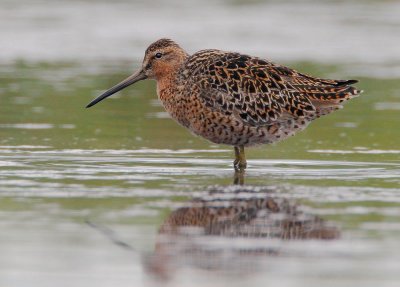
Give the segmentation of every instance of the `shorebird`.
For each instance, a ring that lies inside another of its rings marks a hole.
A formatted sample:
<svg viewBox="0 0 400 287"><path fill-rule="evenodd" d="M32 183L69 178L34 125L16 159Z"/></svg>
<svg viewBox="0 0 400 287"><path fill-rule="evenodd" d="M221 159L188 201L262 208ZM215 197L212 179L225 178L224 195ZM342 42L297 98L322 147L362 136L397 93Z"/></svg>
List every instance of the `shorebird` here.
<svg viewBox="0 0 400 287"><path fill-rule="evenodd" d="M86 107L88 108L117 92L141 80L152 79L157 80L157 94L167 112L179 123L197 135L201 136L214 143L234 146L235 155L234 168L243 171L247 165L243 147L272 143L285 139L304 129L313 120L321 116L326 115L342 107L342 103L360 94L362 91L350 86L358 80L335 80L318 78L300 73L290 68L256 57L234 52L228 52L215 49L202 50L190 55L176 43L169 39L160 39L149 46L146 50L142 65L139 70L92 101Z"/></svg>

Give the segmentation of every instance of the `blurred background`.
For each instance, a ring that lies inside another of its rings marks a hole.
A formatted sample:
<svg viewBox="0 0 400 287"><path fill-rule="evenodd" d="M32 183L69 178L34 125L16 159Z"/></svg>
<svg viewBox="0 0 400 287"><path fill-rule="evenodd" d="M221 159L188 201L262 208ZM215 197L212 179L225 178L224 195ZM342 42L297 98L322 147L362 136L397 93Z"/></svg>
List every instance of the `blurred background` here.
<svg viewBox="0 0 400 287"><path fill-rule="evenodd" d="M162 37L172 38L190 53L209 48L236 51L269 59L314 76L339 79L359 79L357 86L365 91L361 96L347 103L344 109L314 122L303 132L280 144L259 147L248 151L249 168L245 178L246 184L271 188L277 195L300 203L303 210L332 222L341 232L341 239L329 241L275 242L274 248L291 251L282 256L259 256L243 263L249 267L256 259L261 268L239 278L218 269L214 260L203 269L192 263L192 257L177 265L166 283L171 286L277 285L284 286L397 286L400 279L400 252L397 247L400 237L400 151L399 146L400 126L400 2L366 0L284 1L196 1L0 0L0 228L0 286L111 286L146 286L157 283L149 269L148 257L155 252L158 229L174 209L185 205L192 196L206 196L210 185L228 186L233 183L232 159L233 153L230 147L215 145L194 136L171 120L157 100L154 81L142 81L88 110L83 107L92 99L137 69L149 44ZM135 250L122 248L108 237L113 233ZM87 220L108 227L110 232L101 232L87 224ZM227 240L212 246L229 248L238 243ZM165 265L151 260L152 271ZM240 262L243 257L228 257Z"/></svg>

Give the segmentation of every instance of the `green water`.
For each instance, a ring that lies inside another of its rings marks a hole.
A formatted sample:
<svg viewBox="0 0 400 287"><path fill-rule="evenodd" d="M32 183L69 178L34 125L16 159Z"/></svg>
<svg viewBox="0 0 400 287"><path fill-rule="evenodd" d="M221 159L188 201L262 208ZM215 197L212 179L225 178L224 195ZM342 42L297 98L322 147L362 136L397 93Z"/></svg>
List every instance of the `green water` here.
<svg viewBox="0 0 400 287"><path fill-rule="evenodd" d="M230 147L215 145L192 135L168 117L157 100L154 81L144 81L89 109L83 107L94 97L130 73L132 69L123 63L113 63L119 70L88 71L79 63L36 63L21 61L0 68L0 225L3 231L0 237L0 284L13 287L13 282L37 282L34 286L64 280L61 285L93 283L127 285L150 280L140 255L154 252L157 230L170 212L194 196L206 195L208 186L228 186L233 183L232 152ZM345 285L368 282L394 282L399 279L396 270L400 254L395 246L400 238L400 166L398 142L400 136L399 99L399 80L350 76L360 80L359 87L365 91L362 95L346 104L344 109L314 122L303 132L279 144L247 150L249 166L244 179L246 184L273 188L278 195L298 202L304 209L329 221L341 230L341 239L326 243L297 243L284 247L302 253L274 259L275 265L266 260L260 272L232 283L258 284L268 277L269 282L279 282L283 273L289 281L311 282L317 286L329 278ZM342 71L336 66L297 62L288 64L304 72L324 77L334 77ZM116 245L104 235L86 224L87 219L112 229L122 241L137 249L134 254ZM204 283L203 271L188 263L189 273L180 273L178 266L173 283L197 285L190 280L191 276ZM229 279L210 271L211 281L217 285Z"/></svg>
<svg viewBox="0 0 400 287"><path fill-rule="evenodd" d="M398 287L400 279L400 191L400 60L399 53L400 1L308 1L236 1L128 1L76 0L72 1L24 0L0 0L0 287L127 286L243 286L316 287L327 286ZM269 59L319 77L360 80L357 86L365 91L361 96L346 103L345 108L310 124L306 130L281 143L247 150L248 168L243 178L245 187L233 187L234 180L240 181L232 168L233 152L231 147L215 145L193 135L170 119L157 100L154 81L142 81L89 109L84 108L88 102L133 72L139 66L147 45L162 37L172 38L190 53L209 48L237 51ZM289 203L289 210L299 210L294 214L269 214L267 209L250 207L230 223L226 214L217 216L217 227L225 224L237 237L207 233L207 228L180 228L177 234L161 234L160 227L175 214L187 210L196 211L203 199L202 211L212 213L222 207L236 212L249 201L260 198ZM337 231L338 239L280 240L279 232L288 226L315 229L322 227Z"/></svg>

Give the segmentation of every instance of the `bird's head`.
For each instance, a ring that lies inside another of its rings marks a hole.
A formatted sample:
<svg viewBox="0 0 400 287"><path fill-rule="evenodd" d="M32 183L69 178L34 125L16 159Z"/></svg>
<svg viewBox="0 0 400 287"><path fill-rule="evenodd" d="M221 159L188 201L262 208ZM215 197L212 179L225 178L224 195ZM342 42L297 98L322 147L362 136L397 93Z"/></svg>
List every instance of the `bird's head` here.
<svg viewBox="0 0 400 287"><path fill-rule="evenodd" d="M118 84L111 88L89 103L86 107L88 108L96 104L104 99L121 90L137 82L148 78L151 79L160 80L174 72L181 66L188 56L188 55L180 46L170 39L160 39L149 46L146 50L141 68L133 74Z"/></svg>

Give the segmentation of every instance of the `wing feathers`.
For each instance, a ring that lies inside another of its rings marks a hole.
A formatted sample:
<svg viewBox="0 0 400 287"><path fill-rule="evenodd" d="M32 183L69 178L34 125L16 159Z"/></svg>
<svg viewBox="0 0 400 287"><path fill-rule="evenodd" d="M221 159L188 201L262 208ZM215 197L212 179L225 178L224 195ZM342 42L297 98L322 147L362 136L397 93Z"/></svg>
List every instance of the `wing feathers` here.
<svg viewBox="0 0 400 287"><path fill-rule="evenodd" d="M341 107L342 102L356 96L362 92L349 85L356 83L356 80L334 80L315 78L298 72L289 68L260 59L237 53L233 53L216 50L203 50L191 56L186 63L185 71L191 71L187 75L191 84L195 84L201 92L201 96L208 106L227 114L232 114L248 124L255 126L269 125L290 117L295 119L304 118L310 120L329 113Z"/></svg>

